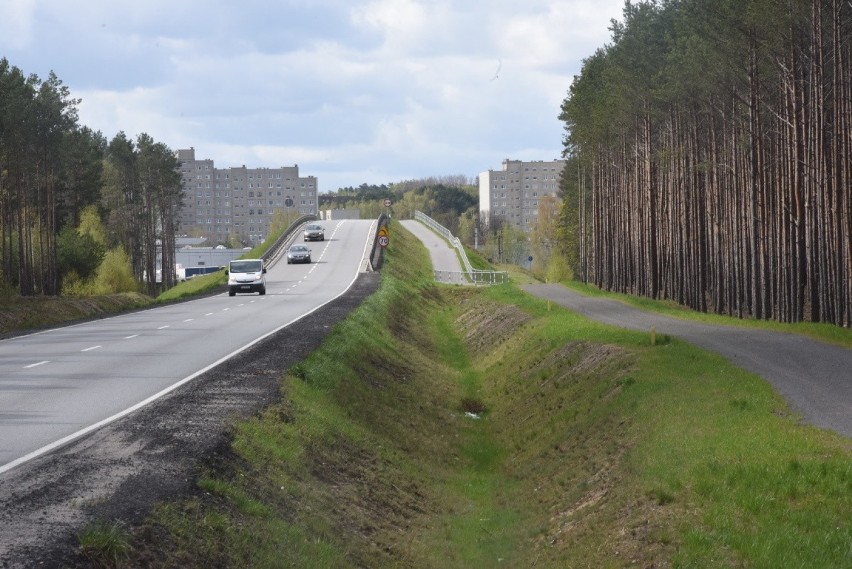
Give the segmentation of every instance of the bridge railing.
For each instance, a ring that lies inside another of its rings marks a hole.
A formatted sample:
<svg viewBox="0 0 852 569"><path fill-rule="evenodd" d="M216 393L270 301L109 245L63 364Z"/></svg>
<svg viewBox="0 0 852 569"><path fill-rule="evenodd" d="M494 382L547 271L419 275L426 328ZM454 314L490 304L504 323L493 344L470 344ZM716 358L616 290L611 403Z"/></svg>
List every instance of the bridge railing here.
<svg viewBox="0 0 852 569"><path fill-rule="evenodd" d="M447 282L457 284L492 285L508 282L508 273L504 271L499 271L476 269L471 266L462 242L446 228L424 213L416 210L414 214L414 219L422 223L446 239L452 247L456 249L464 266L464 271L460 272L450 271L434 271L436 280L440 282Z"/></svg>

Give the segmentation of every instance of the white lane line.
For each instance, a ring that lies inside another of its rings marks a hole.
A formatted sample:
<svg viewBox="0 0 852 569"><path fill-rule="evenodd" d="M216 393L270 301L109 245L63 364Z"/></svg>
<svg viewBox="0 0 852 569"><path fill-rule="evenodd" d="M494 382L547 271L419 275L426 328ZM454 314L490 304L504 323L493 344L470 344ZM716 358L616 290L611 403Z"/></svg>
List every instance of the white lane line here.
<svg viewBox="0 0 852 569"><path fill-rule="evenodd" d="M350 289L357 279L360 271L356 270L355 274L345 289L334 297L296 317L275 329L261 336L228 354L204 368L188 376L142 401L124 410L33 451L8 463L0 465L0 475L37 457L47 453L104 426L141 408L171 392L200 375L226 361L237 354L246 350L259 342L315 312L342 296ZM363 265L367 256L370 243L369 239L365 244L359 267ZM376 224L375 220L370 227L370 235Z"/></svg>
<svg viewBox="0 0 852 569"><path fill-rule="evenodd" d="M182 322L186 323L190 322L194 320L194 318L189 318L187 319L186 319Z"/></svg>
<svg viewBox="0 0 852 569"><path fill-rule="evenodd" d="M128 336L124 337L125 340L133 339L139 336L139 334L135 334Z"/></svg>
<svg viewBox="0 0 852 569"><path fill-rule="evenodd" d="M86 348L81 350L81 352L87 352L102 348L101 344L96 346L94 346Z"/></svg>
<svg viewBox="0 0 852 569"><path fill-rule="evenodd" d="M42 361L24 366L26 368L24 369L29 369L33 368L49 363L49 360L44 360L46 361Z"/></svg>
<svg viewBox="0 0 852 569"><path fill-rule="evenodd" d="M211 316L215 314L211 312L210 312L208 313L206 313L205 316Z"/></svg>

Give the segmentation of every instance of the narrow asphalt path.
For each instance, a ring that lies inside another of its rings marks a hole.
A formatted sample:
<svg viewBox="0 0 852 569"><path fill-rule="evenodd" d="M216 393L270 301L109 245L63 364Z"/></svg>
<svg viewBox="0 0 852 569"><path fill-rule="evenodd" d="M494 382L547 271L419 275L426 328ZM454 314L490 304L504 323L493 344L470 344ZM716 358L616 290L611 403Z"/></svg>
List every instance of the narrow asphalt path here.
<svg viewBox="0 0 852 569"><path fill-rule="evenodd" d="M702 348L720 353L736 365L760 376L770 383L808 423L852 437L852 349L831 345L794 334L692 322L646 312L618 301L585 296L558 284L535 284L520 287L531 294L549 300L596 321L633 330L648 331L655 327L657 333L677 337Z"/></svg>
<svg viewBox="0 0 852 569"><path fill-rule="evenodd" d="M401 220L402 226L416 236L428 250L435 274L436 280L450 284L471 284L465 277L456 251L443 238L419 221L411 220Z"/></svg>

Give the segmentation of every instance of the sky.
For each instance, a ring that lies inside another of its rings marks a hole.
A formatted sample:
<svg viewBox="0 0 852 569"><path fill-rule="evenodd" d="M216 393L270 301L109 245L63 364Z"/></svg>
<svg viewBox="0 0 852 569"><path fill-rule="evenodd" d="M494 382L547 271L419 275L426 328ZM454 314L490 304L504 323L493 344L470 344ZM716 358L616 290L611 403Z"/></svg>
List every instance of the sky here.
<svg viewBox="0 0 852 569"><path fill-rule="evenodd" d="M623 0L207 0L0 0L0 54L12 65L45 81L52 70L77 100L80 124L101 132L108 140L121 131L134 139L143 132L174 150L193 147L198 159L213 159L217 168L299 166L300 176L317 176L320 191L433 177L463 175L473 180L481 171L500 169L503 159L552 160L561 157L564 124L557 118L574 76L580 73L583 60L610 42L610 20L622 20Z"/></svg>

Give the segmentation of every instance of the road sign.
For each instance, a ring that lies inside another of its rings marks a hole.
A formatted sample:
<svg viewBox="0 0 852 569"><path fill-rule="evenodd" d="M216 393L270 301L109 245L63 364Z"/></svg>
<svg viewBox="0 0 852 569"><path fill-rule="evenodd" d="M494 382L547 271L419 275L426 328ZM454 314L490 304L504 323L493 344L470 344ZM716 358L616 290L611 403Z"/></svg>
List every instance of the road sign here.
<svg viewBox="0 0 852 569"><path fill-rule="evenodd" d="M391 199L385 199L384 202L384 206L386 207L390 207L392 203Z"/></svg>
<svg viewBox="0 0 852 569"><path fill-rule="evenodd" d="M389 238L387 235L383 235L378 238L378 244L383 248L388 246L389 244Z"/></svg>
<svg viewBox="0 0 852 569"><path fill-rule="evenodd" d="M387 226L383 226L379 229L378 233L378 237L387 237L389 234L389 230L388 232Z"/></svg>

